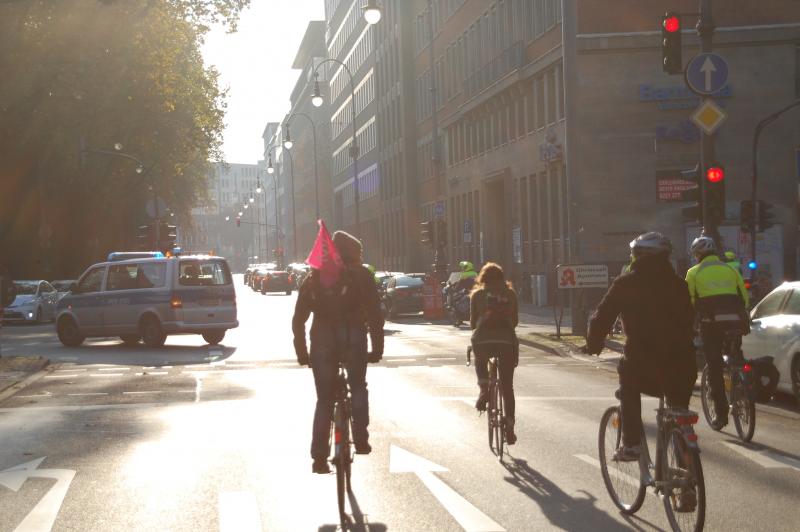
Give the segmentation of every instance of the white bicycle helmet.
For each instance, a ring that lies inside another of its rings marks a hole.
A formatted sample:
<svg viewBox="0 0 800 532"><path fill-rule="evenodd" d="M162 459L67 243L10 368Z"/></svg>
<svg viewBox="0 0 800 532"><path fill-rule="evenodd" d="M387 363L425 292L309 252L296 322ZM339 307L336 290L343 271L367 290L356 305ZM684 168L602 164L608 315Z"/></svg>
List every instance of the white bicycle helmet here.
<svg viewBox="0 0 800 532"><path fill-rule="evenodd" d="M669 254L672 250L672 245L669 239L658 232L646 232L630 242L630 246L633 256L637 258L648 255L665 254Z"/></svg>
<svg viewBox="0 0 800 532"><path fill-rule="evenodd" d="M716 251L716 245L712 237L705 236L702 236L695 238L691 245L691 251L693 255L698 256L705 256Z"/></svg>

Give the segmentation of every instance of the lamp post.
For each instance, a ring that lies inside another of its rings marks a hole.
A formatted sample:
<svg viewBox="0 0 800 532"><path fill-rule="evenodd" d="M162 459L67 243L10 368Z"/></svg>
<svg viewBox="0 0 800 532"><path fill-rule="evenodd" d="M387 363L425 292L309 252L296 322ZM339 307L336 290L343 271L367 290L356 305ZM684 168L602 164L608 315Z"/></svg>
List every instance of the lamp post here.
<svg viewBox="0 0 800 532"><path fill-rule="evenodd" d="M316 215L316 219L320 220L319 183L318 165L317 154L317 146L316 129L314 121L306 114L301 112L297 112L291 114L287 119L285 123L285 138L282 145L288 150L292 149L293 143L291 139L289 127L290 123L295 116L300 116L305 118L310 124L312 128L312 132L314 159L315 191Z"/></svg>
<svg viewBox="0 0 800 532"><path fill-rule="evenodd" d="M265 192L264 195L264 205L265 227L265 249L262 257L268 257L268 251L270 247L269 242L269 229L267 209L267 196ZM256 193L260 195L265 191L262 187L260 180L260 175L257 175L257 184Z"/></svg>
<svg viewBox="0 0 800 532"><path fill-rule="evenodd" d="M293 157L290 151L288 149L284 151L289 157L291 165L290 177L291 183L292 216L293 240L293 261L296 260L297 252L297 237L295 207L295 190L294 167ZM267 172L274 175L274 168L272 164L272 152L279 146L271 146L268 151L269 158L268 159L268 163ZM277 186L276 188L276 195L277 193ZM276 226L277 224L277 217L276 219Z"/></svg>
<svg viewBox="0 0 800 532"><path fill-rule="evenodd" d="M352 141L349 152L353 160L353 169L354 205L356 233L360 233L360 198L358 178L358 162L359 148L357 144L356 115L356 107L354 81L351 71L344 62L333 58L328 58L319 63L314 69L313 73L314 77L314 93L312 97L312 104L316 107L320 107L324 102L320 91L317 70L323 65L327 63L334 63L340 65L349 76L351 95L351 111L352 133Z"/></svg>

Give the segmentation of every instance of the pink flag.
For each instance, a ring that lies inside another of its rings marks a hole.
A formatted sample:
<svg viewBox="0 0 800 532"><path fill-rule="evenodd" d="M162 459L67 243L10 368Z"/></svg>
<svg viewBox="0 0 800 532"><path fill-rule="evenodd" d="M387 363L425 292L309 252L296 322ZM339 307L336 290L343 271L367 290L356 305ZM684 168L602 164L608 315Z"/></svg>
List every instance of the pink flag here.
<svg viewBox="0 0 800 532"><path fill-rule="evenodd" d="M314 245L305 262L312 268L320 271L320 280L323 287L327 288L333 286L339 278L339 275L344 268L344 264L324 223L322 220L317 220L320 228Z"/></svg>

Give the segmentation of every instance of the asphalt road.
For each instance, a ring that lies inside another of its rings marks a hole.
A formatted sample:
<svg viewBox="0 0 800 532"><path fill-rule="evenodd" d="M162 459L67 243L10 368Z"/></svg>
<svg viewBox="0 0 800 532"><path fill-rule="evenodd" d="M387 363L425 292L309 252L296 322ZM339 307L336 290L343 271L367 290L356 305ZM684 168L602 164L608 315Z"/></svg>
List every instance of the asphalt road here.
<svg viewBox="0 0 800 532"><path fill-rule="evenodd" d="M311 372L295 364L289 327L295 296L257 294L239 285L238 304L241 326L228 334L220 347L206 346L199 336L169 337L166 348L124 347L118 339L93 340L76 349L60 347L51 326L3 328L3 354L47 356L54 362L35 381L0 404L0 531L218 530L227 531L269 530L274 531L335 530L338 522L334 476L311 475L308 449L315 396ZM603 485L597 461L597 430L602 411L614 402L615 374L596 362L554 356L524 347L516 376L518 442L503 465L489 452L484 419L472 408L477 389L473 369L463 365L468 332L410 317L387 323L385 361L368 369L373 453L354 460L352 512L355 529L380 531L535 530L660 530L668 527L660 500L650 494L637 517L625 518L615 509ZM708 501L707 530L796 530L800 517L800 417L790 412L759 411L754 445L740 446L732 432L713 433L702 420L698 426ZM655 400L644 400L645 424L652 428Z"/></svg>

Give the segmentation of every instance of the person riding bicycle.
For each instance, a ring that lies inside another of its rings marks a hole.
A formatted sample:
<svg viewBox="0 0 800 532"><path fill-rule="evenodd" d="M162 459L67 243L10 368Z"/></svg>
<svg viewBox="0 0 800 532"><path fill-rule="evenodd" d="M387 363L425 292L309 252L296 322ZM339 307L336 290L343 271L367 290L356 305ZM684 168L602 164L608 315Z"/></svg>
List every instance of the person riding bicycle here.
<svg viewBox="0 0 800 532"><path fill-rule="evenodd" d="M475 369L480 390L475 407L480 411L486 411L489 395L489 381L488 362L490 357L497 356L499 360L499 371L505 410L505 439L509 445L513 445L517 439L514 431L515 417L515 401L513 385L514 370L518 362L518 340L514 331L518 323L518 305L516 293L506 279L502 268L497 264L491 262L484 265L478 277L471 296L470 322L473 332L471 340L473 351L475 355Z"/></svg>
<svg viewBox="0 0 800 532"><path fill-rule="evenodd" d="M381 361L384 346L383 317L373 276L369 270L362 266L362 245L358 239L343 231L336 231L333 236L333 244L344 262L344 271L339 274L339 279L333 287L333 293L323 285L320 271L314 269L300 287L292 323L295 349L299 365L310 365L313 371L317 396L311 446L312 472L322 474L330 472L327 460L329 452L329 435L334 402L335 384L340 356L346 365L352 404L352 431L356 454L369 454L371 449L367 427L369 423L369 407L366 377L367 363ZM310 356L306 346L305 323L312 312L314 316L310 332L311 347ZM367 350L367 331L371 337L372 351Z"/></svg>
<svg viewBox="0 0 800 532"><path fill-rule="evenodd" d="M475 270L472 262L468 261L461 261L459 264L459 268L461 273L460 278L457 284L458 289L472 290L475 282L478 275Z"/></svg>
<svg viewBox="0 0 800 532"><path fill-rule="evenodd" d="M708 236L700 236L691 243L691 251L698 263L687 271L686 280L690 297L700 321L700 336L702 340L704 354L709 371L709 384L715 407L716 414L714 428L718 430L727 424L729 407L724 388L722 350L726 335L732 332L738 335L749 333L749 321L746 310L749 303L749 297L741 275L729 264L720 260L714 239ZM733 356L741 357L741 336L735 342Z"/></svg>
<svg viewBox="0 0 800 532"><path fill-rule="evenodd" d="M617 317L621 316L624 323L626 338L623 357L618 366L622 424L622 443L615 453L615 459L622 461L637 461L641 452L642 421L641 416L641 393L658 396L665 395L669 407L687 410L697 372L693 342L693 309L688 295L686 282L677 275L668 259L673 248L668 238L657 232L648 232L639 236L629 244L634 258L630 272L616 278L591 317L587 339L588 354L599 355Z"/></svg>
<svg viewBox="0 0 800 532"><path fill-rule="evenodd" d="M724 261L741 275L742 275L742 271L741 262L733 251L729 250L729 251L724 252Z"/></svg>

